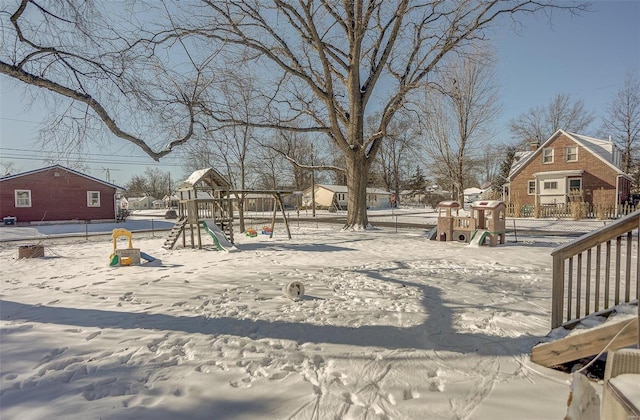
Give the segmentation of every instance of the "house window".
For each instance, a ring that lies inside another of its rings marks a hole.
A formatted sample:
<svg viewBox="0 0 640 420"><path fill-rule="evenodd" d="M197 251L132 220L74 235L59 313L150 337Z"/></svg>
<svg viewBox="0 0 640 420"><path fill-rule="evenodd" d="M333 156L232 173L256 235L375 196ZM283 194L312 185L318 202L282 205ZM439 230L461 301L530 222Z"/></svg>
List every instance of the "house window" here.
<svg viewBox="0 0 640 420"><path fill-rule="evenodd" d="M546 190L556 190L557 188L557 181L546 181L548 182L544 182L544 187L542 187Z"/></svg>
<svg viewBox="0 0 640 420"><path fill-rule="evenodd" d="M98 191L88 191L87 194L87 206L90 207L100 207L100 192Z"/></svg>
<svg viewBox="0 0 640 420"><path fill-rule="evenodd" d="M554 159L554 149L552 148L544 148L543 151L543 162L544 164L548 164L553 163Z"/></svg>
<svg viewBox="0 0 640 420"><path fill-rule="evenodd" d="M577 162L578 160L578 150L577 146L569 146L571 147L566 147L565 150L566 162Z"/></svg>
<svg viewBox="0 0 640 420"><path fill-rule="evenodd" d="M581 178L574 178L568 180L568 189L569 187L568 197L571 202L579 202L584 200L583 195Z"/></svg>
<svg viewBox="0 0 640 420"><path fill-rule="evenodd" d="M529 180L528 183L528 195L534 195L536 191L536 184L535 180Z"/></svg>
<svg viewBox="0 0 640 420"><path fill-rule="evenodd" d="M31 190L15 190L15 207L32 207L31 196Z"/></svg>

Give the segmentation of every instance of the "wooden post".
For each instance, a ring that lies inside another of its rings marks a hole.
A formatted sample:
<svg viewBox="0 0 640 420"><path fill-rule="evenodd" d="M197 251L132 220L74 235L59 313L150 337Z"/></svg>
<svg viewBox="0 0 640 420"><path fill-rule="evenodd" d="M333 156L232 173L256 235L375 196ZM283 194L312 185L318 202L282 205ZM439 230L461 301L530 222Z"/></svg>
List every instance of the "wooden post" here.
<svg viewBox="0 0 640 420"><path fill-rule="evenodd" d="M562 325L564 301L564 257L562 253L559 253L553 256L552 291L552 312L551 329L556 328Z"/></svg>
<svg viewBox="0 0 640 420"><path fill-rule="evenodd" d="M228 191L226 192L225 192L227 207L228 205L228 222L227 220L228 225L227 229L229 237L229 240L234 244L233 227L234 212L233 207L233 201L231 197L231 195Z"/></svg>
<svg viewBox="0 0 640 420"><path fill-rule="evenodd" d="M275 220L277 211L278 201L276 196L274 193L273 213L271 223L271 230L269 233L269 238L272 238L275 225Z"/></svg>
<svg viewBox="0 0 640 420"><path fill-rule="evenodd" d="M278 192L276 195L277 201L280 207L283 217L284 222L288 237L288 239L292 239L291 235L287 218L285 213L284 206L281 194Z"/></svg>

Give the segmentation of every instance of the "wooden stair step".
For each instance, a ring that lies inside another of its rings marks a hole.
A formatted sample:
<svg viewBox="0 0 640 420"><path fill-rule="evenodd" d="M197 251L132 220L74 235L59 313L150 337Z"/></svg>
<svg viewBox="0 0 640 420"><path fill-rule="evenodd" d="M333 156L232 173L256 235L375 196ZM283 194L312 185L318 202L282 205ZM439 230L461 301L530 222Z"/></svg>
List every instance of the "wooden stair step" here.
<svg viewBox="0 0 640 420"><path fill-rule="evenodd" d="M184 229L187 221L187 217L181 217L176 223L169 233L163 245L163 248L168 249L172 249L177 241L180 235Z"/></svg>
<svg viewBox="0 0 640 420"><path fill-rule="evenodd" d="M613 350L633 345L638 341L638 317L615 321L607 322L603 325L581 331L563 338L550 342L539 344L532 348L531 361L546 367L553 367L565 363L597 355L608 345L607 350ZM613 340L617 333L621 334ZM621 328L625 329L620 333Z"/></svg>

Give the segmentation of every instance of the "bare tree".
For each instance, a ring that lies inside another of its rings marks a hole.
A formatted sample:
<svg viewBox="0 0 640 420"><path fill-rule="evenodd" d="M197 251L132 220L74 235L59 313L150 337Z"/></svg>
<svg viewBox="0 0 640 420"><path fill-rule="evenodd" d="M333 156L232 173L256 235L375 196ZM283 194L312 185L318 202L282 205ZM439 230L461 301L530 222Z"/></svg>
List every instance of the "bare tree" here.
<svg viewBox="0 0 640 420"><path fill-rule="evenodd" d="M272 129L323 133L344 156L348 191L348 212L345 228L367 227L366 190L369 171L392 120L407 98L437 67L443 59L469 42L486 36L485 30L504 16L560 10L576 13L586 9L585 4L567 5L551 0L475 0L414 2L410 0L367 2L363 0L340 2L325 0L264 2L260 0L233 1L203 0L199 2L132 2L132 8L118 15L113 13L93 14L87 9L110 3L61 0L44 9L32 0L22 0L16 7L3 7L10 21L3 21L3 33L11 37L3 44L16 46L0 56L0 73L25 83L50 90L81 105L85 115L95 116L115 135L135 144L156 160L190 139L200 125L203 112L218 124L243 124ZM218 114L218 100L210 91L210 84L215 78L216 55L223 48L227 62L241 56L245 66L254 66L261 71L263 97L252 100L265 108L263 114L249 121ZM132 115L132 105L158 117L154 122L171 129L152 131L166 134L153 143L123 129L118 121ZM373 109L380 110L380 118L370 136L364 136L364 119ZM175 52L178 48L191 59L184 64L175 65ZM35 19L25 20L25 9L32 9ZM165 23L150 23L162 13Z"/></svg>
<svg viewBox="0 0 640 420"><path fill-rule="evenodd" d="M35 92L53 94L44 96L55 110L48 133L61 133L64 125L66 134L52 138L62 142L59 148L89 140L105 129L112 135L132 143L157 160L191 138L197 125L198 111L195 105L202 90L202 68L182 66L178 70L165 51L156 51L157 39L163 37L162 33L152 33L152 27L141 27L141 22L150 23L150 17L158 12L139 3L118 3L118 7L113 7L107 2L89 2L77 0L62 0L44 3L33 0L16 0L2 3L0 13L3 46L0 52L0 74L39 90L26 91L24 96L36 96Z"/></svg>
<svg viewBox="0 0 640 420"><path fill-rule="evenodd" d="M148 189L147 180L145 176L141 175L134 175L126 185L127 193L129 196L140 197L146 195Z"/></svg>
<svg viewBox="0 0 640 420"><path fill-rule="evenodd" d="M202 99L207 103L215 103L216 111L216 118L224 119L231 122L220 126L216 125L211 117L207 117L207 129L203 135L194 142L195 147L187 146L188 151L187 155L192 167L197 163L196 169L212 166L224 174L236 191L234 194L238 204L239 227L242 232L246 229L244 216L245 202L249 190L264 184L263 169L274 161L274 157L264 158L265 149L261 145L261 140L272 132L254 127L246 122L257 119L264 111L255 97L259 95L259 90L254 83L256 79L251 68L243 68L242 77L238 77L235 69L226 66L218 72L218 78L210 84L211 89L201 94ZM203 113L211 115L212 109L208 108ZM203 110L208 105L203 104Z"/></svg>
<svg viewBox="0 0 640 420"><path fill-rule="evenodd" d="M443 72L437 89L426 90L423 106L426 115L424 124L425 144L427 153L440 176L450 180L455 198L463 204L465 183L470 176L473 168L481 155L483 147L492 135L491 128L501 109L498 98L491 55L486 52L482 54L468 55L452 62Z"/></svg>
<svg viewBox="0 0 640 420"><path fill-rule="evenodd" d="M323 132L336 145L345 158L348 193L348 212L345 228L365 228L368 224L366 205L366 189L370 168L377 155L390 123L407 98L437 67L442 59L471 41L486 36L484 29L502 16L562 9L574 12L586 9L585 5L566 5L551 1L510 0L506 1L465 0L456 2L430 1L419 3L406 0L391 3L357 1L338 3L331 1L295 2L277 1L272 6L261 1L223 2L204 0L209 10L200 14L207 20L183 21L179 30L186 36L201 35L237 48L251 50L255 55L255 62L264 67L266 73L273 76L268 86L274 87L267 95L269 108L268 116L277 117L253 122L256 126L274 127L283 130ZM375 106L382 112L370 136L364 134L365 118Z"/></svg>
<svg viewBox="0 0 640 420"><path fill-rule="evenodd" d="M410 176L412 157L419 153L418 147L419 133L414 124L415 121L409 113L405 110L399 112L396 118L390 123L388 127L385 141L381 144L376 161L372 168L372 177L377 175L382 183L388 191L393 191L398 198L403 184L405 184ZM380 116L375 114L366 120L376 120Z"/></svg>
<svg viewBox="0 0 640 420"><path fill-rule="evenodd" d="M500 167L505 155L505 150L501 147L483 147L477 159L477 165L480 183L492 183L499 177Z"/></svg>
<svg viewBox="0 0 640 420"><path fill-rule="evenodd" d="M640 151L638 145L640 142L640 79L634 72L629 72L625 78L624 84L608 105L606 111L606 116L603 120L603 132L612 136L616 144L621 147L623 154L623 159L622 170L627 173L632 173L634 166L640 166L640 158L637 157ZM636 156L635 160L632 158Z"/></svg>
<svg viewBox="0 0 640 420"><path fill-rule="evenodd" d="M531 143L539 144L546 140L559 129L573 132L580 133L587 129L594 119L594 114L586 110L582 100L572 101L569 95L565 94L557 94L546 107L536 107L510 121L509 126L511 132L517 140L517 143L522 146L526 146Z"/></svg>
<svg viewBox="0 0 640 420"><path fill-rule="evenodd" d="M170 172L165 172L157 168L147 168L144 173L145 178L147 182L147 193L151 196L157 199L162 199L166 195L170 195L172 191L170 177Z"/></svg>
<svg viewBox="0 0 640 420"><path fill-rule="evenodd" d="M12 175L12 174L20 172L20 169L16 167L15 163L11 161L0 161L0 177L5 176Z"/></svg>
<svg viewBox="0 0 640 420"><path fill-rule="evenodd" d="M277 137L274 142L269 143L265 143L265 147L277 152L280 157L284 157L290 166L290 186L296 190L302 190L311 185L312 171L319 168L320 161L317 156L312 142L307 134L298 132L279 132ZM280 176L280 183L283 182L282 176Z"/></svg>
<svg viewBox="0 0 640 420"><path fill-rule="evenodd" d="M126 185L128 194L132 196L143 196L148 195L157 199L160 199L172 192L171 189L170 172L165 172L157 168L147 168L143 175L134 175Z"/></svg>

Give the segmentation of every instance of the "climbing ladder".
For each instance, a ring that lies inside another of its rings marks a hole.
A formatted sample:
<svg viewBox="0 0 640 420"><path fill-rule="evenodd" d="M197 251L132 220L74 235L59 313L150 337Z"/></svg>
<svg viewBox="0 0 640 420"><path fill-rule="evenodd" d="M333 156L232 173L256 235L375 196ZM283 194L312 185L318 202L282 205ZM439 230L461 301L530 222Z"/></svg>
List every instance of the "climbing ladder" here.
<svg viewBox="0 0 640 420"><path fill-rule="evenodd" d="M172 249L180 236L180 234L184 231L187 220L187 216L182 216L184 217L180 217L174 226L169 233L162 248L168 249Z"/></svg>

